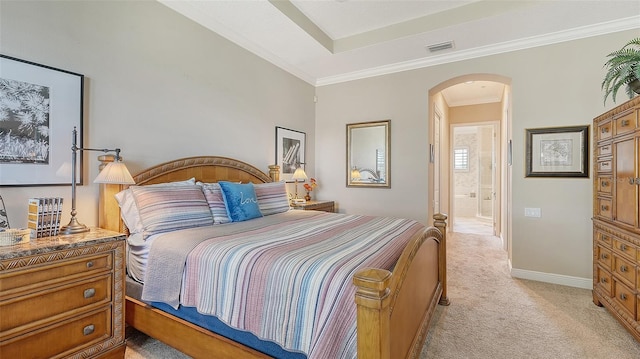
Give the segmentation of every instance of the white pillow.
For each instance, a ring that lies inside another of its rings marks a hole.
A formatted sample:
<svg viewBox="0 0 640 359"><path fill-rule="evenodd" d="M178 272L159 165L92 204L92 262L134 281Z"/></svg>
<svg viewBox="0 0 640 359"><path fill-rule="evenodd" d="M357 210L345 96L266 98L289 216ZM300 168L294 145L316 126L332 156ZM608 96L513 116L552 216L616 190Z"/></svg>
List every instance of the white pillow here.
<svg viewBox="0 0 640 359"><path fill-rule="evenodd" d="M121 209L121 216L130 233L133 234L138 233L142 233L144 229L132 190L128 188L114 195ZM149 185L144 187L178 186L183 185L195 185L195 177L187 180Z"/></svg>

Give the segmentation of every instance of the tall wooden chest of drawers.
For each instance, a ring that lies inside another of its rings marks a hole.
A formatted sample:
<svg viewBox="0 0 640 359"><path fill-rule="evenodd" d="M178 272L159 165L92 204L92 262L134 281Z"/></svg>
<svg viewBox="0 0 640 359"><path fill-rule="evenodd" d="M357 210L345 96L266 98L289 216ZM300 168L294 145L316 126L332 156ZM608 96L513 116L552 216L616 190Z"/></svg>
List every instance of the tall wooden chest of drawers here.
<svg viewBox="0 0 640 359"><path fill-rule="evenodd" d="M593 273L593 301L598 305L604 305L626 328L640 342L640 139L640 96L594 118L594 166Z"/></svg>
<svg viewBox="0 0 640 359"><path fill-rule="evenodd" d="M17 245L0 247L0 358L124 358L125 347L124 332L124 235L100 229L93 229L88 233L41 238Z"/></svg>

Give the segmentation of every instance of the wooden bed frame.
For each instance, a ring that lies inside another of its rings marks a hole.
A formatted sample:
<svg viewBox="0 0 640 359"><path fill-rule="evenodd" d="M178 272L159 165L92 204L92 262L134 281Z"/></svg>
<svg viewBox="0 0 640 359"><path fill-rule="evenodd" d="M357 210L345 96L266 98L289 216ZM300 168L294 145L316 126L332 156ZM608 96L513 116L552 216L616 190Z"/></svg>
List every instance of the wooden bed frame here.
<svg viewBox="0 0 640 359"><path fill-rule="evenodd" d="M434 218L434 227L430 227L412 238L403 252L393 271L372 268L362 269L354 275L353 282L356 286L358 358L377 359L418 358L425 341L430 322L437 304L449 305L446 290L446 215L436 214ZM133 298L126 296L126 323L131 326L195 358L269 358L262 353L159 310ZM204 156L185 158L164 163L145 170L134 176L136 185L147 185L188 179L194 177L201 182L215 182L221 180L261 183L271 182L272 178L255 167L241 161L223 157ZM127 187L122 185L100 185L100 227L121 232L127 232L120 216L120 210L113 195ZM108 156L101 156L102 165L111 160ZM271 169L270 173L277 181L277 170Z"/></svg>

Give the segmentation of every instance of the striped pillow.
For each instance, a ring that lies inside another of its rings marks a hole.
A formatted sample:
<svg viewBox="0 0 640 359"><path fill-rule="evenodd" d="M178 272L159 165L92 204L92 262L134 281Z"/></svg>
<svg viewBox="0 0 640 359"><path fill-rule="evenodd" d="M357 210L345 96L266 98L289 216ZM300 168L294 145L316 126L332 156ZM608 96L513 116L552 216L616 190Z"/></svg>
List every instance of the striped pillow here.
<svg viewBox="0 0 640 359"><path fill-rule="evenodd" d="M196 185L185 185L183 186L161 187L147 187L143 186L131 188L137 205L144 228L144 239L153 234L181 229L211 225L213 224L213 218L205 197L201 187Z"/></svg>
<svg viewBox="0 0 640 359"><path fill-rule="evenodd" d="M208 183L196 182L201 186L211 212L213 216L214 224L222 224L231 222L231 220L228 216L226 208L224 201L222 190L218 183Z"/></svg>
<svg viewBox="0 0 640 359"><path fill-rule="evenodd" d="M130 233L142 233L144 229L135 200L131 191L132 186L114 195L121 209L121 216ZM192 178L187 180L148 185L147 187L177 186L186 184L191 185L196 184L195 178Z"/></svg>
<svg viewBox="0 0 640 359"><path fill-rule="evenodd" d="M286 212L290 209L290 206L285 182L273 182L269 183L262 183L253 185L257 196L258 204L261 212L263 216Z"/></svg>

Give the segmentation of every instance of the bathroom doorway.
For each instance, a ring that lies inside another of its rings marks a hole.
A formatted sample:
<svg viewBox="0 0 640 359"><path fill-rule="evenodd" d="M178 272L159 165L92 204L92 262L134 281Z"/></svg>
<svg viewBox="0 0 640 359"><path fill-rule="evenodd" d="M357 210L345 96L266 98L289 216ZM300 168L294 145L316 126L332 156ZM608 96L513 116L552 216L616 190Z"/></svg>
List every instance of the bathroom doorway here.
<svg viewBox="0 0 640 359"><path fill-rule="evenodd" d="M497 198L496 180L497 176L496 155L497 149L496 142L498 131L498 122L492 123L452 124L452 143L453 175L452 181L453 197L452 205L454 220L454 231L480 234L495 235L497 231L495 218Z"/></svg>

